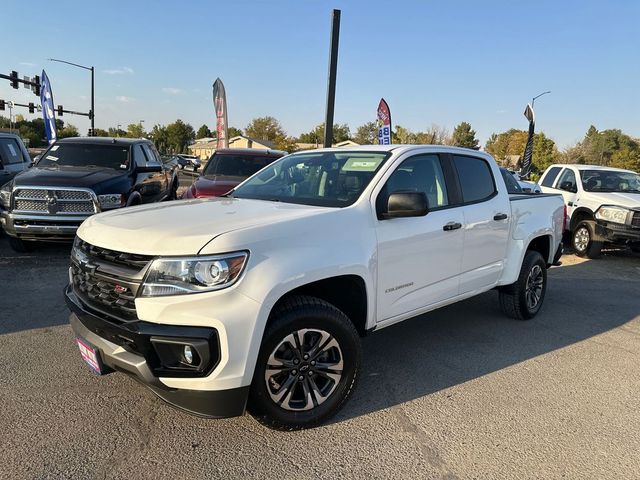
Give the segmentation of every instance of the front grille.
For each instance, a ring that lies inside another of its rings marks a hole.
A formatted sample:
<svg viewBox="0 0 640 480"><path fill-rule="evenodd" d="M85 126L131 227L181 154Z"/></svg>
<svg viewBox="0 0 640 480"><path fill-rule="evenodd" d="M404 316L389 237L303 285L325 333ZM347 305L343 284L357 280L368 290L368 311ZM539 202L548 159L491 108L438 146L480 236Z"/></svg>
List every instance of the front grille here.
<svg viewBox="0 0 640 480"><path fill-rule="evenodd" d="M14 202L14 212L19 213L43 213L49 215L59 215L80 214L84 215L96 213L97 209L92 195L89 191L81 190L70 190L56 189L55 187L47 188L34 188L27 187L16 189L13 194Z"/></svg>
<svg viewBox="0 0 640 480"><path fill-rule="evenodd" d="M71 258L71 274L74 291L79 298L90 308L103 313L117 320L126 321L137 319L135 304L135 298L141 283L143 270L153 257L114 251L92 245L77 238Z"/></svg>
<svg viewBox="0 0 640 480"><path fill-rule="evenodd" d="M632 219L631 225L635 227L640 227L640 211L635 211L633 216Z"/></svg>

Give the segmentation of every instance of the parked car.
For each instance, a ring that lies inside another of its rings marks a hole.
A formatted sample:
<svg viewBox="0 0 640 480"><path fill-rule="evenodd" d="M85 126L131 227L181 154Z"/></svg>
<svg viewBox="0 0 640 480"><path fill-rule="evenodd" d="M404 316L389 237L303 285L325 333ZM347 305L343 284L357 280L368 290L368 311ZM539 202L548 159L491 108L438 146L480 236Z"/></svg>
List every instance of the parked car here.
<svg viewBox="0 0 640 480"><path fill-rule="evenodd" d="M142 139L85 137L61 139L51 146L40 158L34 167L18 175L0 189L0 221L14 250L23 251L29 249L32 241L43 240L51 241L72 240L79 225L89 216L105 210L175 198L178 184L175 167L168 167L162 164L152 142Z"/></svg>
<svg viewBox="0 0 640 480"><path fill-rule="evenodd" d="M287 153L283 151L276 150L246 149L230 148L217 150L208 161L200 176L184 193L182 198L186 199L193 198L204 198L223 195L231 190L247 178Z"/></svg>
<svg viewBox="0 0 640 480"><path fill-rule="evenodd" d="M189 171L196 172L200 169L202 164L200 159L196 156L181 154L174 156L181 169Z"/></svg>
<svg viewBox="0 0 640 480"><path fill-rule="evenodd" d="M275 161L237 187L229 197L142 207L128 212L108 212L88 218L80 227L71 257L71 276L65 294L81 355L95 372L124 371L134 376L167 402L190 412L211 417L242 415L246 406L261 421L273 428L293 429L314 426L336 413L348 398L359 374L362 357L359 336L495 288L506 315L525 321L540 312L547 287L547 268L560 258L564 208L561 195L508 195L497 164L489 154L455 147L378 145L299 152Z"/></svg>
<svg viewBox="0 0 640 480"><path fill-rule="evenodd" d="M524 193L542 193L540 185L535 182L526 181L521 179L519 173L512 170L507 170L514 178L518 183L522 189Z"/></svg>
<svg viewBox="0 0 640 480"><path fill-rule="evenodd" d="M567 212L567 221L564 229L571 233L572 243L576 255L591 258L599 257L602 247L607 243L630 246L633 251L640 252L640 175L634 171L591 165L551 165L543 174L540 181L544 192L553 193L561 193L565 201Z"/></svg>
<svg viewBox="0 0 640 480"><path fill-rule="evenodd" d="M17 174L22 172L31 167L32 162L28 152L22 140L19 135L8 133L0 133L0 187L14 178Z"/></svg>

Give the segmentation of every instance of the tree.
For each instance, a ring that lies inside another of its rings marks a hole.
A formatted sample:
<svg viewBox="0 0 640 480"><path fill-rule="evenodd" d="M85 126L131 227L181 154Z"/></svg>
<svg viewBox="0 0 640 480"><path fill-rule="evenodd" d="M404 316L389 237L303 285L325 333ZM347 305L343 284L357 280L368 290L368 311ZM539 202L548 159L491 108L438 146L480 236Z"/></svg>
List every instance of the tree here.
<svg viewBox="0 0 640 480"><path fill-rule="evenodd" d="M115 128L111 127L108 130L108 136L113 137L124 137L128 136L126 131L119 128Z"/></svg>
<svg viewBox="0 0 640 480"><path fill-rule="evenodd" d="M79 136L79 132L77 128L74 126L70 124L69 124L57 132L57 138L60 138L75 137Z"/></svg>
<svg viewBox="0 0 640 480"><path fill-rule="evenodd" d="M301 134L298 140L301 143L308 143L322 145L324 141L325 129L325 124L321 123L315 127L310 132ZM346 124L334 124L332 144L342 142L350 139L350 131L349 126Z"/></svg>
<svg viewBox="0 0 640 480"><path fill-rule="evenodd" d="M149 138L153 141L158 150L163 153L167 152L168 144L169 143L168 139L167 130L165 126L159 125L154 125L154 126L149 134Z"/></svg>
<svg viewBox="0 0 640 480"><path fill-rule="evenodd" d="M376 122L372 121L373 122L368 122L358 127L354 136L353 141L359 144L364 145L376 144L377 140L378 128Z"/></svg>
<svg viewBox="0 0 640 480"><path fill-rule="evenodd" d="M196 138L200 139L201 138L212 137L212 133L208 126L204 123L198 130L196 134Z"/></svg>
<svg viewBox="0 0 640 480"><path fill-rule="evenodd" d="M238 136L243 135L243 133L241 129L237 128L232 126L233 127L228 127L227 131L227 135L228 139Z"/></svg>
<svg viewBox="0 0 640 480"><path fill-rule="evenodd" d="M278 120L270 116L266 116L253 119L245 129L246 136L259 140L265 140L273 143L275 148L292 152L297 148L295 144L295 139L288 137L286 133Z"/></svg>
<svg viewBox="0 0 640 480"><path fill-rule="evenodd" d="M424 132L418 132L416 135L416 143L421 144L444 145L451 145L451 136L448 129L445 127L434 123Z"/></svg>
<svg viewBox="0 0 640 480"><path fill-rule="evenodd" d="M146 135L144 128L141 123L138 123L134 124L130 124L127 126L127 130L126 135L128 138L144 138Z"/></svg>
<svg viewBox="0 0 640 480"><path fill-rule="evenodd" d="M188 152L188 146L195 138L195 132L192 126L184 122L180 119L177 119L176 121L166 126L167 146L168 150L174 153L184 153Z"/></svg>
<svg viewBox="0 0 640 480"><path fill-rule="evenodd" d="M103 129L97 128L95 129L94 130L94 136L101 137L106 137L110 136L108 131Z"/></svg>
<svg viewBox="0 0 640 480"><path fill-rule="evenodd" d="M452 136L451 143L455 146L473 149L479 149L479 142L476 137L476 133L468 122L462 122L457 126L455 127Z"/></svg>
<svg viewBox="0 0 640 480"><path fill-rule="evenodd" d="M486 143L485 150L489 153L500 163L509 167L519 168L527 141L528 136L528 132L521 130L511 129L499 134L492 134L490 138ZM554 142L541 132L534 135L532 162L532 173L538 174L545 170L551 163L558 163L560 159L560 155ZM510 157L518 159L517 164L513 165Z"/></svg>

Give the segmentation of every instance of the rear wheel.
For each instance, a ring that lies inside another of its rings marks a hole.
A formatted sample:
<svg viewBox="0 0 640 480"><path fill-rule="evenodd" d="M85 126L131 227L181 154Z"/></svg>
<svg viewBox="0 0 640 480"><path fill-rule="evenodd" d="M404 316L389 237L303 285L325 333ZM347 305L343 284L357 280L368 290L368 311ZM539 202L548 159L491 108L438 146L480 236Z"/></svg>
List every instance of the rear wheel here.
<svg viewBox="0 0 640 480"><path fill-rule="evenodd" d="M32 242L28 242L23 240L19 238L9 236L9 242L10 246L15 252L24 253L32 251L34 246Z"/></svg>
<svg viewBox="0 0 640 480"><path fill-rule="evenodd" d="M167 200L176 200L177 198L178 182L177 177L172 183L172 184L169 196L168 195Z"/></svg>
<svg viewBox="0 0 640 480"><path fill-rule="evenodd" d="M542 256L539 252L530 250L526 254L520 272L518 279L515 283L501 288L499 291L499 298L501 309L508 316L520 320L528 320L534 317L539 311L543 303L546 294L547 276L546 264Z"/></svg>
<svg viewBox="0 0 640 480"><path fill-rule="evenodd" d="M295 430L315 426L326 420L339 411L348 398L355 384L361 362L361 348L359 336L352 322L339 310L329 303L313 297L297 296L286 301L278 308L266 329L255 369L248 408L250 412L257 420L271 428L282 430Z"/></svg>
<svg viewBox="0 0 640 480"><path fill-rule="evenodd" d="M572 236L572 245L575 251L576 255L592 259L597 258L600 254L603 246L603 242L597 238L595 230L595 222L590 220L586 220L580 222L573 231Z"/></svg>

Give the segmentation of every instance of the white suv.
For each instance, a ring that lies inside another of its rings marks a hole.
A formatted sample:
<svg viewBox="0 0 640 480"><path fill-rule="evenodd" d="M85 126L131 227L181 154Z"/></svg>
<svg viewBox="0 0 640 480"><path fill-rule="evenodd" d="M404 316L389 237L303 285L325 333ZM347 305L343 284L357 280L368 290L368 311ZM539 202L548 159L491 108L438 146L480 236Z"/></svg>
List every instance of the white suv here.
<svg viewBox="0 0 640 480"><path fill-rule="evenodd" d="M605 242L621 245L629 245L633 251L640 252L640 175L632 171L601 166L577 165L552 165L543 174L540 180L542 190L546 193L561 193L564 198L567 211L567 221L564 228L572 234L572 244L577 255L592 258L598 257Z"/></svg>

